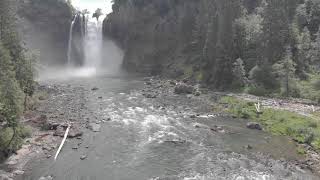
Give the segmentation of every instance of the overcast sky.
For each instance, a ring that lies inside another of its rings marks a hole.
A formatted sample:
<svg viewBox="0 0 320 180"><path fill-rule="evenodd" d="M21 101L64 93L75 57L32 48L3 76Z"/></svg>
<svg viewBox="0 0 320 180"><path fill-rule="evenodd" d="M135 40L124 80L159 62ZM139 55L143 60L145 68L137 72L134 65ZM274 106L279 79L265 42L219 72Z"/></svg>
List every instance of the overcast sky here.
<svg viewBox="0 0 320 180"><path fill-rule="evenodd" d="M103 11L103 13L110 13L112 10L112 5L111 0L72 0L72 4L77 8L82 10L84 9L88 9L92 14L97 8L101 8Z"/></svg>

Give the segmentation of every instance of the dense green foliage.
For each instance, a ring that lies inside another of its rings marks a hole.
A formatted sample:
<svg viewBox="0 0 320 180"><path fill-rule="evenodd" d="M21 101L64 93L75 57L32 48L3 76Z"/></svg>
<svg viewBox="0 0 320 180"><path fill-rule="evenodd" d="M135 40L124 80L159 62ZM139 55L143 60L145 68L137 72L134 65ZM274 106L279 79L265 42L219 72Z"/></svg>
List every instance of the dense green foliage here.
<svg viewBox="0 0 320 180"><path fill-rule="evenodd" d="M221 104L227 104L228 108L225 110L228 112L239 118L247 119L261 123L264 127L265 130L277 135L286 135L291 137L295 140L300 143L304 143L308 144L312 146L316 149L320 150L320 127L318 119L320 118L320 116L315 114L309 117L303 116L296 113L291 112L283 110L279 110L268 108L263 109L263 112L258 114L255 108L254 103L242 100L232 97L223 97L220 101Z"/></svg>
<svg viewBox="0 0 320 180"><path fill-rule="evenodd" d="M193 78L216 88L233 89L243 89L261 95L268 95L272 94L297 97L304 97L299 85L300 80L309 81L310 76L319 73L320 57L320 0L227 0L166 0L162 1L152 0L114 0L113 13L108 16L105 23L105 30L106 34L118 40L126 50L124 66L139 71L143 71L148 67L147 71L168 75L170 71L183 76L188 75ZM190 65L192 70L190 74Z"/></svg>
<svg viewBox="0 0 320 180"><path fill-rule="evenodd" d="M34 83L33 79L34 73L33 65L35 58L34 56L30 55L22 45L16 30L16 1L8 0L1 0L0 3L0 133L0 153L9 153L16 150L21 144L21 139L27 134L24 128L20 126L18 120L20 116L26 108L25 107L27 96L32 96L34 89Z"/></svg>

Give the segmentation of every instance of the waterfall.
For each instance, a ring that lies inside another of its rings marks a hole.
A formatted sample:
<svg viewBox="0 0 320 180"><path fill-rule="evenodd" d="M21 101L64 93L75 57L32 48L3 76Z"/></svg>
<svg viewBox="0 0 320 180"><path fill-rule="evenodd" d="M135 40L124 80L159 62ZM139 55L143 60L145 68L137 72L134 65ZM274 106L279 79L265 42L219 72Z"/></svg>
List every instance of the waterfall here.
<svg viewBox="0 0 320 180"><path fill-rule="evenodd" d="M100 63L102 62L103 46L102 23L103 25L102 20L98 20L98 22L96 18L87 17L89 18L86 25L87 29L84 43L85 49L85 66L90 67L99 67Z"/></svg>
<svg viewBox="0 0 320 180"><path fill-rule="evenodd" d="M69 35L68 48L68 52L67 57L69 67L72 63L71 54L72 50L72 46L73 30L74 24L77 17L78 16L75 16L72 21L70 26Z"/></svg>

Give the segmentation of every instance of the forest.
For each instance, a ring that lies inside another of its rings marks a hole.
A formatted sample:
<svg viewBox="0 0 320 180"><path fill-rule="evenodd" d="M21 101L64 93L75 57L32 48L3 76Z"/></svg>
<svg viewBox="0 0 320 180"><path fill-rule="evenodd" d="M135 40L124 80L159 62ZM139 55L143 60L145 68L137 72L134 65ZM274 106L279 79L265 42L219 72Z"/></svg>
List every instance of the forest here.
<svg viewBox="0 0 320 180"><path fill-rule="evenodd" d="M119 42L126 51L124 66L133 71L144 72L173 77L188 78L216 89L227 89L232 91L248 93L263 96L307 98L320 102L320 78L319 74L320 58L320 0L232 0L228 1L220 0L166 0L162 1L150 0L114 0L113 11L105 20L105 34Z"/></svg>
<svg viewBox="0 0 320 180"><path fill-rule="evenodd" d="M95 0L0 0L0 179L16 180L25 179L35 180L72 179L126 179L131 180L200 179L319 179L320 173L320 0Z"/></svg>
<svg viewBox="0 0 320 180"><path fill-rule="evenodd" d="M0 130L0 157L3 158L7 155L19 149L22 143L23 139L31 133L28 129L20 125L18 120L24 111L28 109L28 105L30 98L34 92L35 83L34 79L35 75L35 64L37 60L37 56L27 49L24 46L20 38L16 28L17 16L16 17L17 9L17 4L15 1L7 0L1 0L0 3Z"/></svg>

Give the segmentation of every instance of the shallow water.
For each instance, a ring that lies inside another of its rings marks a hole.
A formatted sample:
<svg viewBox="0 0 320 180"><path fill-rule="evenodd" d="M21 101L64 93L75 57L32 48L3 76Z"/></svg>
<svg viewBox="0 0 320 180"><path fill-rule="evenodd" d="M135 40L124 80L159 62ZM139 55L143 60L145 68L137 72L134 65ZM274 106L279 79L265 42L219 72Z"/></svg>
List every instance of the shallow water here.
<svg viewBox="0 0 320 180"><path fill-rule="evenodd" d="M102 124L101 132L95 133L85 129L83 140L68 140L56 163L51 159L37 159L30 162L28 166L31 170L26 173L21 179L28 180L35 180L42 176L52 175L58 180L158 180L162 179L171 180L179 179L186 180L233 179L237 180L248 179L259 179L263 180L280 179L317 179L308 172L304 172L278 159L283 158L290 160L300 158L296 153L294 143L284 137L275 137L260 131L250 130L245 127L247 121L225 117L208 116L209 98L179 96L169 92L160 93L156 99L146 99L140 91L144 86L141 78L130 75L102 75L86 78L79 77L71 79L46 81L45 84L55 84L68 86L73 89L73 93L84 93L85 105L91 113L90 121L105 120L110 117L111 121ZM215 125L222 126L225 132L214 132L209 129ZM82 142L78 150L72 150L73 145ZM190 118L190 114L201 114L195 119ZM91 91L91 87L99 87L98 91ZM80 160L80 156L87 155L86 160ZM244 147L251 144L252 151ZM202 128L196 128L194 124L200 124ZM71 100L70 104L75 103L79 100ZM80 92L82 88L86 91Z"/></svg>

